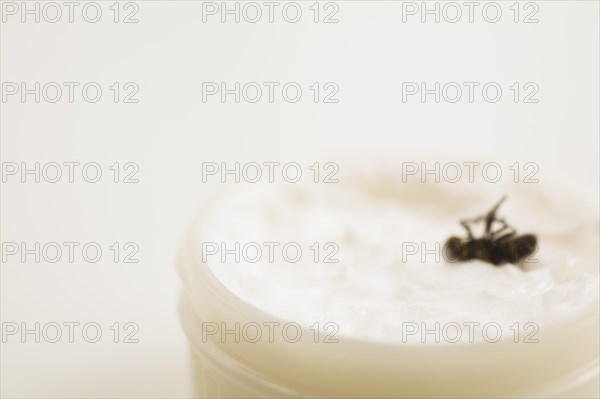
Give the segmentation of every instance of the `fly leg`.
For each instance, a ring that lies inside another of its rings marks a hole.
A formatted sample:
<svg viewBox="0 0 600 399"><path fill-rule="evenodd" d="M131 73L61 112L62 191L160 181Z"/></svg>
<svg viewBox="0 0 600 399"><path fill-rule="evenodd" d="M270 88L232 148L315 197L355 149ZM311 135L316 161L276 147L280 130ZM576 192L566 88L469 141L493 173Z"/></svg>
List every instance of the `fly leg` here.
<svg viewBox="0 0 600 399"><path fill-rule="evenodd" d="M501 220L496 218L496 213L501 204L506 200L506 196L503 196L500 200L485 216L485 238L487 238L492 239L493 235L491 231L491 229L492 225L495 220ZM507 222L501 221L504 225L504 227L508 227L506 223Z"/></svg>
<svg viewBox="0 0 600 399"><path fill-rule="evenodd" d="M499 218L495 220L501 223L501 227L495 231L490 233L490 237L491 241L498 241L506 239L511 237L516 234L516 230L512 226L508 225L504 219Z"/></svg>
<svg viewBox="0 0 600 399"><path fill-rule="evenodd" d="M478 217L480 218L460 220L460 223L465 229L467 231L468 239L472 241L473 239L474 241L474 237L471 230L469 226L469 223L478 222L476 221L482 220L482 217Z"/></svg>

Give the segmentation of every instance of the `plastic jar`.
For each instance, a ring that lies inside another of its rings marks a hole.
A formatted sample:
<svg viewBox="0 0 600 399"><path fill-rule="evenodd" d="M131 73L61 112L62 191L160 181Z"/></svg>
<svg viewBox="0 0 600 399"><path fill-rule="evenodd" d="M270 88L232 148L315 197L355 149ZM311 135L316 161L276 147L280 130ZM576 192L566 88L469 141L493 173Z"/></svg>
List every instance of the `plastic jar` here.
<svg viewBox="0 0 600 399"><path fill-rule="evenodd" d="M183 327L190 341L196 394L200 397L507 397L599 397L599 327L598 298L583 310L541 328L535 344L516 344L511 337L505 337L492 344L486 342L421 344L376 341L341 335L336 342L327 342L327 332L296 323L292 327L292 338L283 339L276 331L273 337L265 335L266 329L276 325L279 332L294 320L267 313L235 294L222 283L202 260L197 226L203 222L202 215L195 223L182 246L178 259L178 269L184 284L180 310ZM250 340L244 333L246 326L252 332ZM256 332L262 328L262 336L258 340ZM211 205L205 208L207 213L211 212ZM235 325L241 326L233 331Z"/></svg>

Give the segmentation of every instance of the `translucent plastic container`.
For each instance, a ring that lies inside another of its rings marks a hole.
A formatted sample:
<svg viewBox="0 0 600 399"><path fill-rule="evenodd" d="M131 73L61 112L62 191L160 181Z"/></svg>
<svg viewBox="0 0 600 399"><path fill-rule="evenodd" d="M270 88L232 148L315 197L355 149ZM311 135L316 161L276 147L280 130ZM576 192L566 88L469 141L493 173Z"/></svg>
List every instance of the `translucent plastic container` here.
<svg viewBox="0 0 600 399"><path fill-rule="evenodd" d="M536 335L537 343L518 343L508 334L495 343L483 342L397 343L338 334L338 342L326 343L327 330L317 332L308 325L301 325L301 338L293 343L283 339L253 341L215 334L205 335L206 324L231 326L238 322L241 326L277 323L281 326L293 321L293 317L277 317L243 299L225 286L203 261L199 243L213 237L199 237L217 202L204 204L204 214L198 217L181 247L178 259L178 268L183 284L180 306L182 324L190 343L196 396L201 397L433 397L476 398L505 397L569 398L578 397L596 398L600 396L599 371L599 298L593 298L594 291L588 291L577 306L562 305L560 294L555 302L563 311L550 323L543 323ZM399 172L386 165L381 174L380 162L372 168L373 163L360 163L353 159L355 170L345 176L360 188L369 187L370 192L379 192L382 185L388 188ZM432 208L445 208L437 192L418 184L409 188L402 181L395 189L408 191L411 202L429 198ZM553 190L550 197L562 213L550 211L550 218L535 218L535 225L542 231L548 231L549 223L570 220L573 215ZM587 206L581 205L579 215L584 215L588 225L579 248L583 250L594 245L591 260L596 256L597 246L593 236L598 234L596 225L592 223L598 216L588 217ZM554 184L542 187L530 185L525 189L535 207L548 193L542 189L559 187ZM468 189L477 194L483 191L450 183L447 188L450 196ZM585 199L576 194L563 200L573 205ZM524 204L513 189L511 199L516 204ZM536 307L536 318L545 319L544 312ZM573 289L567 283L562 293L568 293ZM390 194L393 199L397 199L398 191ZM527 306L526 297L518 306ZM595 212L597 204L589 208Z"/></svg>

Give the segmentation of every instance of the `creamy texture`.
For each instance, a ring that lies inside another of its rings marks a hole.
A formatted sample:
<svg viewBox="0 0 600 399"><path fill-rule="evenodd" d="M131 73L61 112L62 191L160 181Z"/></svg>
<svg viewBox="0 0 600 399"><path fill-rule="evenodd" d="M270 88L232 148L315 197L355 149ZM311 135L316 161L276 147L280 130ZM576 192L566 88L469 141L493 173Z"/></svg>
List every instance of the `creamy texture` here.
<svg viewBox="0 0 600 399"><path fill-rule="evenodd" d="M353 337L385 341L399 340L402 323L497 322L505 331L515 323L533 322L543 325L567 319L587 307L597 305L599 288L598 216L575 198L558 190L545 191L542 184L501 186L490 184L446 184L402 183L390 178L390 174L365 172L338 184L252 184L238 185L217 201L199 223L199 237L202 242L225 242L230 249L236 243L297 242L304 252L299 263L286 263L281 256L281 245L275 249L275 262L271 263L264 251L260 261L252 263L243 259L237 264L231 255L224 264L219 255L207 257L207 264L223 285L245 301L275 316L309 326L316 323L335 322L340 328L340 333ZM427 250L434 250L437 241L441 247L450 235L464 236L465 232L458 223L459 219L480 216L496 203L503 193L509 197L497 213L522 233L536 233L540 248L533 257L540 262L497 267L480 261L469 263L449 263L429 253L423 261L421 252L414 255L402 254L402 242L425 243ZM338 263L315 263L310 248L317 241L321 246L321 258L332 251L323 251L323 243L332 242L339 244Z"/></svg>

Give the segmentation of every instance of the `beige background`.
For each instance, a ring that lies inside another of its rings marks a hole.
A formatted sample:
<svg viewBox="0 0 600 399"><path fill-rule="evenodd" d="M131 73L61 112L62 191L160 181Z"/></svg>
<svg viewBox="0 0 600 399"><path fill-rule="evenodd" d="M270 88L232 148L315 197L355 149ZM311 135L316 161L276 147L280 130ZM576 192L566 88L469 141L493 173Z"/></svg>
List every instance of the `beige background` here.
<svg viewBox="0 0 600 399"><path fill-rule="evenodd" d="M104 99L98 103L27 103L11 100L1 104L1 156L3 162L98 162L105 167L117 161L139 163L138 184L114 184L107 178L98 183L22 183L13 178L2 186L2 242L97 241L106 247L115 241L139 243L139 264L115 264L107 254L99 263L22 263L13 256L1 268L2 322L99 322L105 330L115 322L137 322L139 344L113 344L109 335L98 343L22 343L14 339L2 344L1 371L3 397L185 397L191 395L186 340L180 329L176 309L179 284L174 265L177 248L203 197L218 184L201 184L202 161L335 161L352 154L378 156L382 153L412 162L416 151L432 151L461 160L487 159L509 165L514 161L539 163L540 185L557 177L587 187L582 193L598 203L599 117L599 7L596 1L540 1L537 24L513 23L507 13L497 25L485 22L478 13L474 23L419 23L415 17L402 24L401 2L339 2L338 24L311 23L307 2L301 5L306 14L298 24L285 23L277 13L275 23L202 23L200 2L139 1L138 24L114 24L107 13L99 23L22 23L13 16L1 25L1 78L2 82L97 81L106 88L113 82L136 82L140 88L138 104L115 104ZM296 81L306 88L314 82L337 82L339 104L313 104L307 89L300 103L223 104L217 101L201 103L202 81ZM507 89L499 103L490 105L479 98L475 103L401 103L402 81L496 81L506 88L513 82L536 82L540 88L538 104L513 103ZM505 13L511 2L500 2ZM101 3L106 13L111 3Z"/></svg>

